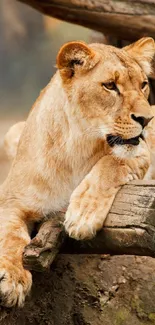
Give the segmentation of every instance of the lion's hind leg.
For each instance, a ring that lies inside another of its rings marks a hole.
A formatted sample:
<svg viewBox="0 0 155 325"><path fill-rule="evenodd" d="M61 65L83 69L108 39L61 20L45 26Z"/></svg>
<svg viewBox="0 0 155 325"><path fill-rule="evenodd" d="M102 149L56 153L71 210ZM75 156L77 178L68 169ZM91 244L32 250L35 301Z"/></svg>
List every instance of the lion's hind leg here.
<svg viewBox="0 0 155 325"><path fill-rule="evenodd" d="M32 282L32 278L31 273L23 268L22 259L22 255L24 248L30 241L30 237L28 233L27 225L23 219L23 213L16 208L2 208L1 206L0 211L0 298L1 304L6 306L11 307L15 305L22 306L25 300L25 298L30 291Z"/></svg>

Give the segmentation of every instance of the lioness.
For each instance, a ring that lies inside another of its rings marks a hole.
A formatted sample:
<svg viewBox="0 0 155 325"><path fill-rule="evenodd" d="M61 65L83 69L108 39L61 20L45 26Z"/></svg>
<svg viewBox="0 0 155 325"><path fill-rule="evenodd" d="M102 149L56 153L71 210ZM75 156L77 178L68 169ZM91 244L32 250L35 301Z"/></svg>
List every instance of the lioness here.
<svg viewBox="0 0 155 325"><path fill-rule="evenodd" d="M20 138L17 153L8 176L0 189L0 216L1 220L0 233L0 294L2 303L9 307L15 305L21 306L30 290L32 282L31 273L23 268L22 261L22 254L24 247L30 242L29 227L33 222L42 220L46 216L52 213L68 207L64 224L68 234L75 239L91 238L102 226L116 194L122 185L134 179L143 179L150 165L150 153L144 138L144 129L153 117L153 113L147 100L149 92L149 88L147 76L150 72L151 61L155 51L155 45L152 38L144 38L131 45L121 49L110 46L98 44L87 45L82 42L71 42L63 45L57 56L57 64L58 70L48 85L41 93L29 115Z"/></svg>

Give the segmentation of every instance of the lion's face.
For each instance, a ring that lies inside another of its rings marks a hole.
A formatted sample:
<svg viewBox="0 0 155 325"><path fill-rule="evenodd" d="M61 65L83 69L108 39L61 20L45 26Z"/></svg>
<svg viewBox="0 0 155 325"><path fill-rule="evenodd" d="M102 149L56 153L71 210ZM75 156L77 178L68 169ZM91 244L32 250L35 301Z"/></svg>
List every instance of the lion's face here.
<svg viewBox="0 0 155 325"><path fill-rule="evenodd" d="M148 102L149 88L147 76L150 72L150 64L154 51L154 41L149 38L145 38L121 50L110 46L98 44L93 44L88 47L82 43L68 43L69 48L68 51L61 49L58 58L58 63L64 86L73 109L70 113L73 117L78 119L85 132L95 137L103 137L112 149L115 154L119 156L125 154L133 154L139 143L140 137L143 138L143 130L153 117L151 108Z"/></svg>

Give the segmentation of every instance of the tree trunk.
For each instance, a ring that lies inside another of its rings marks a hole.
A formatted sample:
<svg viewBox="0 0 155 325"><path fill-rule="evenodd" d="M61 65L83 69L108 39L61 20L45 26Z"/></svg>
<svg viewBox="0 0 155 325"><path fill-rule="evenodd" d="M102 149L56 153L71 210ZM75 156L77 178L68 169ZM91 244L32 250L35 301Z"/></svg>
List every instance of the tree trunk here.
<svg viewBox="0 0 155 325"><path fill-rule="evenodd" d="M55 17L59 19L85 26L86 27L112 35L119 39L130 40L134 40L147 35L151 36L155 38L155 0L135 0L137 1L129 0L93 0L95 1L87 0L25 0L18 0L24 3L28 4L44 14Z"/></svg>

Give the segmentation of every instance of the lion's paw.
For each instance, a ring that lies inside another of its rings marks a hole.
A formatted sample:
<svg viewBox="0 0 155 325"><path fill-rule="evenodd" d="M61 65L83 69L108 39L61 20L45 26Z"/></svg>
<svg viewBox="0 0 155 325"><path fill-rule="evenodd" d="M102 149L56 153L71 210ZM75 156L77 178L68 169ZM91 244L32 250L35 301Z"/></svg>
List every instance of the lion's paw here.
<svg viewBox="0 0 155 325"><path fill-rule="evenodd" d="M4 260L0 260L0 304L7 307L11 307L17 305L18 307L22 307L24 303L26 297L30 291L32 283L32 276L30 272L22 268L22 266L19 267L11 262L11 261L2 259Z"/></svg>
<svg viewBox="0 0 155 325"><path fill-rule="evenodd" d="M130 173L126 175L128 176L125 177L125 182L123 183L128 183L134 180L138 180L138 176L134 173L132 173L134 174Z"/></svg>
<svg viewBox="0 0 155 325"><path fill-rule="evenodd" d="M66 213L66 216L64 224L66 232L70 235L69 236L77 240L90 239L95 236L97 231L102 228L104 220L104 205L103 203L101 208L100 204L95 202L95 200L90 201L89 203L79 198L79 206L77 203L77 199L76 197L74 202L74 198L70 204Z"/></svg>

